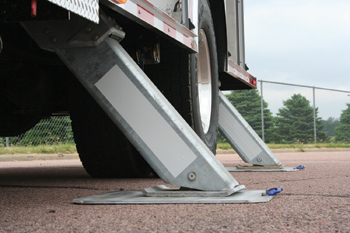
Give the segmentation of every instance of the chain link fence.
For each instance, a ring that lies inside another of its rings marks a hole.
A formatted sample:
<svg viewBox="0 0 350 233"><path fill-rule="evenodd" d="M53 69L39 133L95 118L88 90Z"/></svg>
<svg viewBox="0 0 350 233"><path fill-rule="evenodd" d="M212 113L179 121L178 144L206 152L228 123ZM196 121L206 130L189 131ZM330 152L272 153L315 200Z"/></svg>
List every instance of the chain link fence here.
<svg viewBox="0 0 350 233"><path fill-rule="evenodd" d="M350 142L350 136L347 140L343 135L340 139L335 136L336 132L336 128L342 124L340 120L342 114L346 109L350 108L346 103L350 103L350 91L341 90L285 83L281 83L259 80L260 85L257 90L246 90L242 91L224 92L231 102L262 139L268 143L284 144L285 143L305 143ZM219 134L219 142L225 142L223 137Z"/></svg>
<svg viewBox="0 0 350 233"><path fill-rule="evenodd" d="M276 124L276 117L279 118L283 117L283 110L289 110L289 114L292 114L300 116L300 118L294 118L294 121L302 121L313 124L313 142L317 143L322 141L322 133L325 133L328 138L327 141L333 141L335 135L334 132L336 127L340 125L340 119L342 112L348 108L347 103L350 103L350 91L335 89L294 84L274 82L260 80L259 92L261 99L268 103L268 110L270 110L275 120L275 127L279 127ZM295 100L295 95L300 95L308 101L310 109L312 107L312 119L306 117L302 118L303 114L294 114L292 110L299 111L306 111L306 108L299 108L302 103L298 106L293 105L292 109L288 109L291 100ZM262 139L268 136L270 132L263 130ZM262 116L262 128L264 125L264 119Z"/></svg>
<svg viewBox="0 0 350 233"><path fill-rule="evenodd" d="M64 143L74 143L74 139L72 130L71 125L71 121L69 116L55 116L48 119L43 119L27 132L14 137L0 137L0 146L4 147L13 146L24 146L35 145L33 146L42 145L48 145Z"/></svg>
<svg viewBox="0 0 350 233"><path fill-rule="evenodd" d="M334 136L335 128L341 124L339 120L343 110L347 109L347 103L350 103L350 91L337 90L292 84L271 82L260 80L260 87L256 90L229 92L225 93L237 109L248 122L267 143L311 143L331 141ZM50 119L43 119L34 127L25 133L14 137L0 137L0 147L13 146L17 146L40 145L44 144L48 145L64 143L74 143L74 139L69 116L55 116ZM289 100L293 99L297 94L301 98L293 101L301 101L304 97L307 101L308 108L301 108L300 106L286 107ZM299 128L299 132L294 135L292 139L283 139L285 135L289 135L293 134L295 128ZM288 118L288 114L294 115L289 122L279 118ZM225 140L219 134L219 141ZM327 138L322 137L323 133L327 134ZM283 109L288 109L286 116ZM293 113L294 109L298 113ZM308 140L304 140L305 136Z"/></svg>

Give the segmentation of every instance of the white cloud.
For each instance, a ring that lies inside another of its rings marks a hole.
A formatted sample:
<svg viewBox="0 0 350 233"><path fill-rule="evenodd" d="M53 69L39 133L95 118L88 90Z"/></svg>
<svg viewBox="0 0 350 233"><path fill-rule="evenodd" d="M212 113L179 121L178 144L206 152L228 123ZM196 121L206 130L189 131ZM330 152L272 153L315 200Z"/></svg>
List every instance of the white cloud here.
<svg viewBox="0 0 350 233"><path fill-rule="evenodd" d="M350 0L263 0L245 0L245 29L246 51L246 62L250 69L249 72L260 80L281 82L350 91ZM283 107L283 101L287 100L294 94L300 93L307 98L312 106L313 93L311 88L301 88L264 83L264 100L269 104L269 108L275 115L279 108ZM319 116L325 119L332 117L339 118L342 111L347 108L346 103L350 103L350 96L344 93L316 90L316 105L319 109Z"/></svg>
<svg viewBox="0 0 350 233"><path fill-rule="evenodd" d="M266 44L273 44L276 49L284 49L289 48L294 44L299 45L309 46L313 48L319 48L320 45L328 47L332 43L324 43L325 39L335 40L341 42L349 41L350 35L349 25L350 21L350 1L310 1L293 1L289 0L277 1L259 1L245 0L245 18L246 40L249 45L256 49L263 49L267 46L259 46Z"/></svg>
<svg viewBox="0 0 350 233"><path fill-rule="evenodd" d="M259 79L337 89L350 90L350 42L350 1L346 0L334 0L330 1L320 0L266 0L262 1L252 0L245 0L245 27L246 49L246 60L252 74Z"/></svg>

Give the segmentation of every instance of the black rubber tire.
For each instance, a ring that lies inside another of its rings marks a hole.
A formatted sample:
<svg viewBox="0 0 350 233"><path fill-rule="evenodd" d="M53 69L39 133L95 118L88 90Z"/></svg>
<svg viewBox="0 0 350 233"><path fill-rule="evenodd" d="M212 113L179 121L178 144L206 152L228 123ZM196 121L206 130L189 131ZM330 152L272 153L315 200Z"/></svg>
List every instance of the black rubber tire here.
<svg viewBox="0 0 350 233"><path fill-rule="evenodd" d="M217 140L219 96L218 93L219 89L218 82L218 67L216 47L214 28L209 6L206 0L201 0L199 3L199 29L203 29L206 33L209 44L210 55L211 59L212 83L212 111L210 124L208 132L204 134L200 115L198 94L197 77L197 54L190 55L185 50L174 45L170 42L165 40L161 40L161 63L158 65L151 65L145 66L145 72L151 79L169 101L195 131L212 152L216 155L216 146Z"/></svg>
<svg viewBox="0 0 350 233"><path fill-rule="evenodd" d="M190 67L192 99L192 103L194 123L194 128L197 134L214 154L216 154L217 134L218 130L219 108L219 85L218 64L216 42L215 35L214 26L210 10L209 3L205 0L199 0L199 21L198 26L199 30L203 30L205 32L208 42L209 51L210 55L210 59L212 82L212 107L211 114L210 123L208 131L204 133L201 121L200 113L199 108L199 102L197 80L197 54L192 54L190 60Z"/></svg>
<svg viewBox="0 0 350 233"><path fill-rule="evenodd" d="M72 126L77 149L81 161L85 169L89 175L95 178L125 178L148 177L152 177L153 171L149 165L102 109L96 102L87 92L77 80L71 80L69 88L70 90L70 110L72 122Z"/></svg>
<svg viewBox="0 0 350 233"><path fill-rule="evenodd" d="M15 136L24 133L36 125L41 120L43 115L50 113L50 106L53 94L52 82L45 74L42 69L37 64L30 61L4 60L0 59L1 66L0 69L0 107L1 111L0 118L0 136ZM13 68L12 64L18 64L18 68Z"/></svg>
<svg viewBox="0 0 350 233"><path fill-rule="evenodd" d="M25 132L33 127L41 120L42 116L40 115L21 114L21 108L20 108L9 100L5 98L1 93L0 96L0 109L4 112L0 114L0 137L7 137L16 136Z"/></svg>

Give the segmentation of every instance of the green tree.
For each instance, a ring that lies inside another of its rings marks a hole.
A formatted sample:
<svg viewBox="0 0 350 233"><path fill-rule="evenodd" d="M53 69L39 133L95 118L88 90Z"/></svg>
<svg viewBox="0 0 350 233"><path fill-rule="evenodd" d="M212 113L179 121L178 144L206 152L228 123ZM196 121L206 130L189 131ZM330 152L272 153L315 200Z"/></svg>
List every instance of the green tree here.
<svg viewBox="0 0 350 233"><path fill-rule="evenodd" d="M341 125L339 119L337 119L333 117L330 117L326 120L321 120L322 124L324 127L322 131L323 132L324 132L330 137L336 136L335 135L335 128Z"/></svg>
<svg viewBox="0 0 350 233"><path fill-rule="evenodd" d="M228 99L249 124L256 132L262 138L262 130L261 107L261 98L256 88L251 90L242 90L232 91L230 94L226 95ZM268 104L263 100L264 114L264 124L265 138L265 142L273 142L273 134L274 126L273 117L271 111L267 108Z"/></svg>
<svg viewBox="0 0 350 233"><path fill-rule="evenodd" d="M0 147L5 147L6 145L6 137L0 137Z"/></svg>
<svg viewBox="0 0 350 233"><path fill-rule="evenodd" d="M279 109L279 113L277 113L276 122L277 132L279 136L279 142L288 143L309 143L314 142L314 120L313 109L310 105L310 102L304 97L300 94L294 94L291 98L283 102L284 107ZM316 133L318 142L323 142L328 140L327 135L322 131L323 127L321 120L321 118L317 117L318 113L318 108L316 108Z"/></svg>
<svg viewBox="0 0 350 233"><path fill-rule="evenodd" d="M348 102L347 107L347 109L343 110L340 119L340 126L338 126L335 130L335 140L341 142L350 142L350 105Z"/></svg>

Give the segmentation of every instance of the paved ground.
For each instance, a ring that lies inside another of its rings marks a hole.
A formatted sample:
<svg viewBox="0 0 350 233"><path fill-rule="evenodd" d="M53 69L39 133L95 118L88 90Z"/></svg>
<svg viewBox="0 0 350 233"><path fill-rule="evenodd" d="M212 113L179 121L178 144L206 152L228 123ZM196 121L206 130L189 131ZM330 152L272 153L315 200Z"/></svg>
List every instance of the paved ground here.
<svg viewBox="0 0 350 233"><path fill-rule="evenodd" d="M164 232L218 232L222 231L235 232L258 231L267 232L279 231L286 232L350 232L350 151L336 152L282 153L276 155L285 166L297 166L301 164L306 166L305 170L297 172L236 172L231 174L242 184L246 184L247 189L267 189L279 186L283 187L284 191L268 203L252 204L211 204L143 205L87 206L71 204L71 200L75 198L112 191L125 190L137 190L163 183L160 179L92 179L84 171L79 161L75 159L67 160L7 162L0 162L0 232ZM242 163L237 155L229 154L217 155L226 167Z"/></svg>

